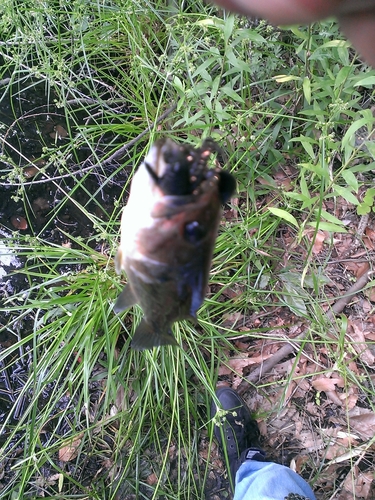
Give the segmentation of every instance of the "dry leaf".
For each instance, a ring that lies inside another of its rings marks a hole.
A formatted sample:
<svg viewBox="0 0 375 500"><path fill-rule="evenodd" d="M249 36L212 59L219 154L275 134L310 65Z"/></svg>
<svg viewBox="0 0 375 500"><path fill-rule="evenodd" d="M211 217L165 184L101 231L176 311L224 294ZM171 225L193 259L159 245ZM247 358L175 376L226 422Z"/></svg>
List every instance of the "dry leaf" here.
<svg viewBox="0 0 375 500"><path fill-rule="evenodd" d="M317 255L318 254L323 250L323 245L326 238L326 233L320 230L319 230L316 235L313 246L312 250L313 254Z"/></svg>
<svg viewBox="0 0 375 500"><path fill-rule="evenodd" d="M342 378L340 377L334 377L330 378L324 377L319 377L311 382L313 387L318 391L326 392L329 391L334 391L336 390L336 386L343 387L344 382Z"/></svg>
<svg viewBox="0 0 375 500"><path fill-rule="evenodd" d="M371 302L375 302L375 287L371 287L365 290L364 289L364 293L368 298Z"/></svg>
<svg viewBox="0 0 375 500"><path fill-rule="evenodd" d="M78 449L82 440L82 435L81 435L69 441L66 445L59 449L59 460L63 462L68 462L75 459L77 457L78 453Z"/></svg>
<svg viewBox="0 0 375 500"><path fill-rule="evenodd" d="M229 358L226 363L227 364L222 364L219 368L219 375L227 375L233 372L238 373L236 374L242 375L243 369L251 365L261 363L268 358L271 357L271 354L267 355L250 356L248 353L240 353L235 357Z"/></svg>
<svg viewBox="0 0 375 500"><path fill-rule="evenodd" d="M345 266L346 270L353 272L354 276L358 278L362 276L363 274L369 270L369 264L366 262L359 262L353 261L351 262L345 262Z"/></svg>
<svg viewBox="0 0 375 500"><path fill-rule="evenodd" d="M375 413L371 412L367 413L363 413L359 415L351 416L349 420L350 425L364 440L372 438L375 434Z"/></svg>
<svg viewBox="0 0 375 500"><path fill-rule="evenodd" d="M371 491L371 486L373 478L371 472L362 473L359 469L358 466L354 466L349 472L344 482L342 489L353 496L350 498L367 499Z"/></svg>
<svg viewBox="0 0 375 500"><path fill-rule="evenodd" d="M369 349L366 343L363 329L362 324L358 325L355 321L350 321L351 331L348 335L352 341L352 346L359 355L361 361L371 367L375 365L375 358Z"/></svg>

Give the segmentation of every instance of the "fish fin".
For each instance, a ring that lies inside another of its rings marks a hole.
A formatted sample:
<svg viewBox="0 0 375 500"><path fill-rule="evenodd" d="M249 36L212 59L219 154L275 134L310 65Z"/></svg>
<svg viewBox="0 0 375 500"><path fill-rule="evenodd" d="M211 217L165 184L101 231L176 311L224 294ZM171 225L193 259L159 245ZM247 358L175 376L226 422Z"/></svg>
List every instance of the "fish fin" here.
<svg viewBox="0 0 375 500"><path fill-rule="evenodd" d="M196 312L192 311L191 311L189 315L186 319L190 320L195 326L198 322Z"/></svg>
<svg viewBox="0 0 375 500"><path fill-rule="evenodd" d="M129 308L137 303L137 300L134 295L129 285L126 285L125 287L118 297L116 301L115 305L113 309L115 313L118 313L123 311Z"/></svg>
<svg viewBox="0 0 375 500"><path fill-rule="evenodd" d="M121 274L122 268L122 259L123 261L122 251L121 247L119 247L115 256L115 260L114 258L115 264L115 269L117 275Z"/></svg>
<svg viewBox="0 0 375 500"><path fill-rule="evenodd" d="M165 345L179 345L174 337L170 328L164 333L160 333L153 328L153 326L147 323L145 319L142 319L141 322L136 329L134 336L132 340L131 347L135 350L139 351Z"/></svg>
<svg viewBox="0 0 375 500"><path fill-rule="evenodd" d="M191 289L191 301L189 314L190 318L188 319L193 319L193 322L196 323L196 314L198 310L201 306L204 300L206 286L204 284L206 280L202 269L199 269L192 273L188 280L188 284L190 285Z"/></svg>

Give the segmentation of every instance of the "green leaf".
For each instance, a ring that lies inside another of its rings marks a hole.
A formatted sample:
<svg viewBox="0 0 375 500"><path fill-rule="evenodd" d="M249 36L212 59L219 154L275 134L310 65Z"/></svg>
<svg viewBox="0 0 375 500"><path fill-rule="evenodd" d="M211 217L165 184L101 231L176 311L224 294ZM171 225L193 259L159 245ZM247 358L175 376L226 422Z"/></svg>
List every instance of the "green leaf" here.
<svg viewBox="0 0 375 500"><path fill-rule="evenodd" d="M306 76L303 80L303 92L306 100L308 104L311 104L311 85L310 80L308 76Z"/></svg>
<svg viewBox="0 0 375 500"><path fill-rule="evenodd" d="M286 304L291 310L291 311L299 316L308 314L303 296L306 296L306 292L300 287L292 284L288 282L284 282L284 288L287 293L283 294L283 298Z"/></svg>
<svg viewBox="0 0 375 500"><path fill-rule="evenodd" d="M228 48L225 53L225 55L232 66L237 69L241 71L249 72L249 64L240 59L237 58L231 48Z"/></svg>
<svg viewBox="0 0 375 500"><path fill-rule="evenodd" d="M349 170L344 170L341 174L342 176L350 187L357 193L358 191L358 183L357 179L353 173Z"/></svg>
<svg viewBox="0 0 375 500"><path fill-rule="evenodd" d="M250 29L238 29L235 31L236 39L232 45L236 45L239 41L244 40L248 43L250 41L255 42L260 44L263 43L267 43L266 39L254 30Z"/></svg>
<svg viewBox="0 0 375 500"><path fill-rule="evenodd" d="M349 127L344 136L342 140L342 149L343 149L347 146L357 130L366 125L370 122L367 118L363 118L358 120L357 120Z"/></svg>
<svg viewBox="0 0 375 500"><path fill-rule="evenodd" d="M299 228L298 222L297 221L293 215L286 211L285 210L274 207L268 207L268 210L273 214L278 217L279 217L292 224L297 228Z"/></svg>
<svg viewBox="0 0 375 500"><path fill-rule="evenodd" d="M364 87L368 86L369 87L373 87L375 84L375 75L371 75L373 76L368 76L361 79L354 84L354 88L355 87L361 86Z"/></svg>
<svg viewBox="0 0 375 500"><path fill-rule="evenodd" d="M345 187L335 184L332 187L335 192L340 196L341 196L347 201L355 205L359 205L359 202L355 195L351 192L351 190Z"/></svg>
<svg viewBox="0 0 375 500"><path fill-rule="evenodd" d="M320 44L316 50L317 51L327 48L344 47L350 47L350 43L346 41L342 40L331 40L321 45Z"/></svg>
<svg viewBox="0 0 375 500"><path fill-rule="evenodd" d="M200 75L203 70L207 70L208 67L217 63L217 55L213 56L215 57L209 57L205 60L201 63L203 64L198 65L195 71L193 72L192 77L192 78L196 78L199 74Z"/></svg>
<svg viewBox="0 0 375 500"><path fill-rule="evenodd" d="M299 38L305 41L308 39L309 34L305 31L300 30L298 27L292 25L289 29L292 32Z"/></svg>
<svg viewBox="0 0 375 500"><path fill-rule="evenodd" d="M325 220L330 222L336 225L340 225L339 226L343 224L341 220L336 217L332 214L323 209L320 212L319 216L320 218L324 218ZM316 211L315 213L317 216L318 211Z"/></svg>
<svg viewBox="0 0 375 500"><path fill-rule="evenodd" d="M334 86L335 89L339 88L347 79L352 70L351 66L345 66L343 67L342 67L336 76Z"/></svg>
<svg viewBox="0 0 375 500"><path fill-rule="evenodd" d="M367 205L372 206L374 203L374 195L371 191L373 190L369 189L366 193L364 197L363 202Z"/></svg>
<svg viewBox="0 0 375 500"><path fill-rule="evenodd" d="M360 173L374 171L375 169L375 162L372 162L368 164L362 164L354 165L351 169L352 172L362 172Z"/></svg>
<svg viewBox="0 0 375 500"><path fill-rule="evenodd" d="M319 163L316 165L312 163L311 163L304 162L299 164L300 166L305 168L313 172L320 177L327 178L329 174L328 173L327 169L322 168Z"/></svg>
<svg viewBox="0 0 375 500"><path fill-rule="evenodd" d="M318 228L324 231L333 232L343 233L347 233L347 230L342 226L337 225L329 222L321 221L314 221L316 222L311 222L307 224L315 228L318 226Z"/></svg>
<svg viewBox="0 0 375 500"><path fill-rule="evenodd" d="M360 204L357 208L357 214L361 216L364 215L368 214L371 210L371 206L368 205L364 203L362 204Z"/></svg>
<svg viewBox="0 0 375 500"><path fill-rule="evenodd" d="M220 83L220 76L216 76L212 84L211 95L212 96L216 96L217 94Z"/></svg>
<svg viewBox="0 0 375 500"><path fill-rule="evenodd" d="M237 94L233 89L228 86L226 86L221 88L221 92L225 94L232 99L237 102L244 103L244 101L242 97Z"/></svg>
<svg viewBox="0 0 375 500"><path fill-rule="evenodd" d="M312 197L310 196L305 196L302 194L294 192L285 192L284 195L288 197L296 200L302 202L301 209L307 208L313 205L319 198L319 196Z"/></svg>
<svg viewBox="0 0 375 500"><path fill-rule="evenodd" d="M227 44L229 39L231 36L233 32L233 29L235 20L235 16L233 15L229 15L225 20L224 24L224 28L223 32L224 34L224 38L225 44Z"/></svg>
<svg viewBox="0 0 375 500"><path fill-rule="evenodd" d="M305 173L303 169L302 168L300 175L300 181L301 193L306 197L310 197L310 194L308 189L307 184L304 173Z"/></svg>
<svg viewBox="0 0 375 500"><path fill-rule="evenodd" d="M310 143L310 142L301 139L301 143L303 147L312 160L315 160L315 154L311 144Z"/></svg>

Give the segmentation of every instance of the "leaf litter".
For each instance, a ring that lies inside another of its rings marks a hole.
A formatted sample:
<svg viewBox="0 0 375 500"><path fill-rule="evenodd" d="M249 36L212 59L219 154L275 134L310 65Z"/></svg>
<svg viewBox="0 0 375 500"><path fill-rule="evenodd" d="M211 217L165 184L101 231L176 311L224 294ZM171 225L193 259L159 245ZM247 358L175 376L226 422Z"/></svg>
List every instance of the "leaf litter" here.
<svg viewBox="0 0 375 500"><path fill-rule="evenodd" d="M303 233L312 246L310 257L304 246L296 240L294 228L283 226L282 239L273 246L286 249L277 270L284 306L265 305L263 314L242 315L240 319L225 317L225 324L232 321L232 328L241 332L262 330L268 332L258 339L253 335L232 341L235 350L228 349L219 370L220 384L228 385L242 393L259 424L263 445L270 459L291 467L304 477L313 487L318 499L375 499L375 329L375 281L371 270L374 259L375 237L375 216L367 218L364 228L362 217L356 216L346 200L338 197L335 204L328 200L323 208L345 222L346 232L333 233L308 227ZM307 258L311 268L323 269L319 286L324 289L324 299L319 301L328 327L324 336L314 331L314 326L308 319L306 304L311 290L301 284L301 277ZM332 311L335 303L362 277L363 286L333 312L341 316L335 322ZM289 355L272 365L272 359L285 345L293 343L296 338L295 348L289 350ZM265 362L272 367L269 371L262 371ZM253 384L244 383L246 379Z"/></svg>

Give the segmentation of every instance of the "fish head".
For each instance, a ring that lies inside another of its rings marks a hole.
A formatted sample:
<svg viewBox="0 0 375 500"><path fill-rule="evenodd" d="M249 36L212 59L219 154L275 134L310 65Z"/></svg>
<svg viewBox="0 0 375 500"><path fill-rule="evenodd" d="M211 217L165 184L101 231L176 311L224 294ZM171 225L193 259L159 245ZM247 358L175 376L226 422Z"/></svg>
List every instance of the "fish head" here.
<svg viewBox="0 0 375 500"><path fill-rule="evenodd" d="M121 232L121 242L116 259L116 271L126 270L126 258L173 264L177 266L190 262L196 252L203 254L210 260L221 214L221 205L230 198L235 189L235 181L232 175L218 167L210 168L208 164L212 155L221 150L212 139L206 139L200 148L175 143L172 139L167 138L156 141L133 177L128 202L122 215Z"/></svg>

